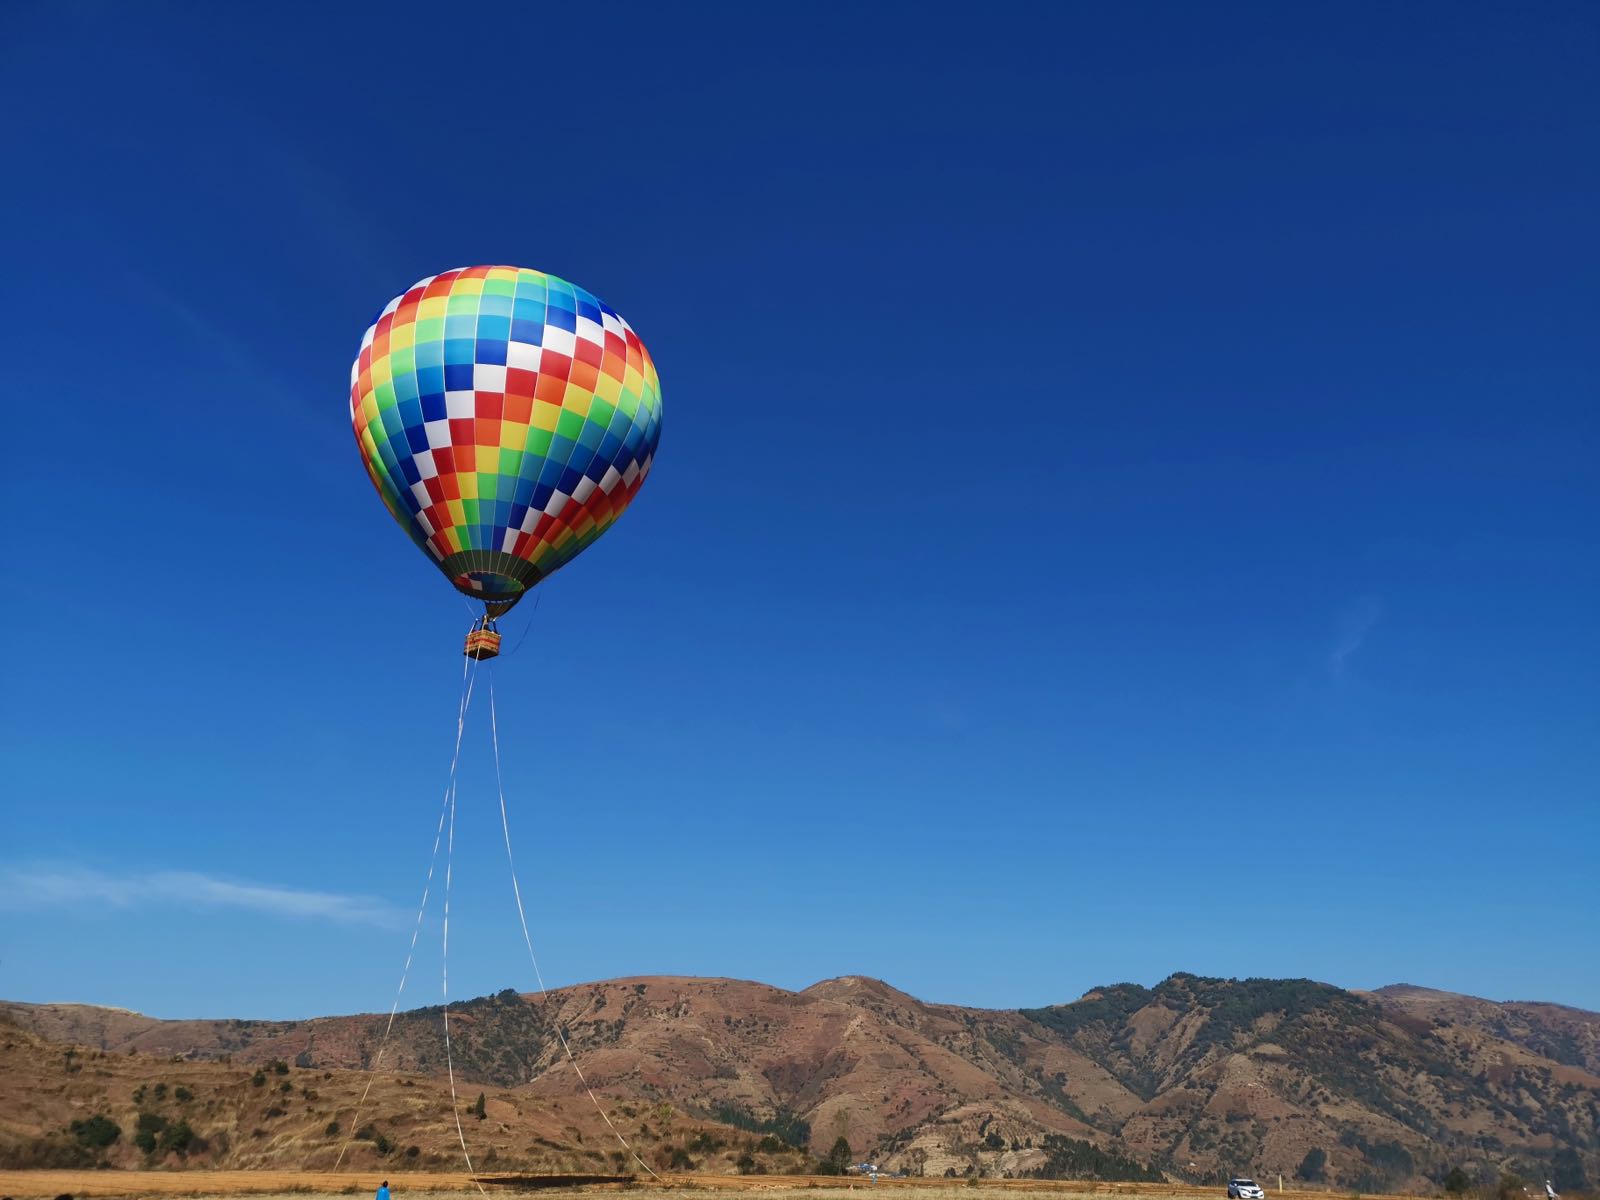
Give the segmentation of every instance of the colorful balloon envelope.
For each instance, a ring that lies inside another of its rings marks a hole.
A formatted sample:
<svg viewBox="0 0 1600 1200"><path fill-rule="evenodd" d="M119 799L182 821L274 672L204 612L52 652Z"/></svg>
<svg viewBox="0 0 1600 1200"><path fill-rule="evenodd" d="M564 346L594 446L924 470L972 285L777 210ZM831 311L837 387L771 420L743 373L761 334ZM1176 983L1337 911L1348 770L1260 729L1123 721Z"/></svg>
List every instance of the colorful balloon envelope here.
<svg viewBox="0 0 1600 1200"><path fill-rule="evenodd" d="M626 321L586 290L535 269L479 265L424 279L388 304L366 334L352 372L350 407L355 436L369 475L392 516L458 590L501 611L571 560L609 528L633 499L653 464L661 427L661 387L650 355Z"/></svg>

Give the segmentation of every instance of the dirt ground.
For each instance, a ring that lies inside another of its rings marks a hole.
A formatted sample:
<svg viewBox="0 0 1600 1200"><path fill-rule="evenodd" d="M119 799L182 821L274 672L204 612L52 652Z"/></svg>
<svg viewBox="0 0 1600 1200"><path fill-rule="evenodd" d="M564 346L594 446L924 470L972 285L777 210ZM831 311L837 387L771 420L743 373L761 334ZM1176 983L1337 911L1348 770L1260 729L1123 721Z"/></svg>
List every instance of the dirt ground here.
<svg viewBox="0 0 1600 1200"><path fill-rule="evenodd" d="M521 1200L538 1191L555 1198L588 1192L596 1199L623 1191L630 1200L688 1200L684 1193L729 1191L760 1192L763 1200L868 1200L861 1193L876 1191L913 1191L917 1200L976 1200L1021 1191L1046 1194L1054 1200L1101 1200L1116 1196L1205 1200L1221 1200L1224 1189L1175 1184L1083 1183L1031 1180L987 1180L975 1187L932 1179L879 1180L783 1176L670 1176L664 1186L651 1181L634 1185L592 1185L554 1189L532 1187L515 1177L479 1175L489 1200ZM261 1171L0 1171L0 1200L53 1200L57 1197L89 1198L179 1197L216 1200L247 1196L254 1200L301 1200L308 1195L372 1195L381 1177L365 1172L328 1173ZM479 1196L478 1188L466 1174L398 1173L388 1176L395 1200L455 1200ZM1326 1193L1297 1193L1308 1198Z"/></svg>

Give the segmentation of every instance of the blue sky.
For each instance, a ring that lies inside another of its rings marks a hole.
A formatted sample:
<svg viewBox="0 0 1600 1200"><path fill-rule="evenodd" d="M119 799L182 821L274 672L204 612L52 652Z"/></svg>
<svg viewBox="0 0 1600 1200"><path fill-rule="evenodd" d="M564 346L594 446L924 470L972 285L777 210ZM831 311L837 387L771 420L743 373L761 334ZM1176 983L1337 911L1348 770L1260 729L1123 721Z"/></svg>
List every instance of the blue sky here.
<svg viewBox="0 0 1600 1200"><path fill-rule="evenodd" d="M867 972L929 999L1002 1007L1063 1001L1098 983L1192 972L1418 984L1600 1008L1597 446L1597 12L1591 5L683 6L433 8L306 6L227 14L186 6L12 5L0 43L8 365L0 997L118 1004L162 1015L290 1016L388 1007L418 900L451 747L466 609L379 506L347 429L348 365L375 310L417 278L471 262L532 265L580 282L625 314L655 355L666 403L658 468L623 521L513 616L495 678L513 834L548 981L647 973L730 974L788 986ZM504 867L481 691L465 731L452 904L451 994L532 987ZM420 1005L439 995L436 913L405 996Z"/></svg>

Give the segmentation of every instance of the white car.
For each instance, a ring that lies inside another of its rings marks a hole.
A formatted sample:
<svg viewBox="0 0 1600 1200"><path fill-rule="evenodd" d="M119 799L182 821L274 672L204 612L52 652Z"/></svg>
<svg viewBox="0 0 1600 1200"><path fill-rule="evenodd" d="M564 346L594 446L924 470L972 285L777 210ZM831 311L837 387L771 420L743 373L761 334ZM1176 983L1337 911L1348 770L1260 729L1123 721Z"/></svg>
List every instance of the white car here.
<svg viewBox="0 0 1600 1200"><path fill-rule="evenodd" d="M1264 1200L1264 1191L1253 1179L1245 1178L1234 1178L1229 1180L1227 1194L1230 1200Z"/></svg>

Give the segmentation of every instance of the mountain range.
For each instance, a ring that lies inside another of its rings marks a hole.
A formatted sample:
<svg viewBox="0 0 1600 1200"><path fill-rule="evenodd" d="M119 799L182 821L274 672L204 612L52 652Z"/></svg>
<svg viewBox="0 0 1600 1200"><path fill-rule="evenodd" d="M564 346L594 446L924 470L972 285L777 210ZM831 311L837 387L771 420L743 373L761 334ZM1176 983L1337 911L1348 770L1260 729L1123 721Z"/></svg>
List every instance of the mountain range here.
<svg viewBox="0 0 1600 1200"><path fill-rule="evenodd" d="M812 1171L840 1139L886 1169L925 1175L1155 1177L1202 1182L1236 1172L1370 1192L1438 1187L1454 1167L1485 1184L1508 1172L1578 1191L1600 1180L1600 1014L1551 1004L1494 1002L1402 984L1362 993L1307 980L1217 979L1177 973L1152 988L1127 983L1098 988L1071 1002L1037 1009L985 1010L922 1002L875 979L847 975L795 992L744 980L650 977L577 985L530 997L509 991L452 1005L448 1064L439 1007L387 1014L286 1021L165 1020L87 1005L0 1003L0 1165L187 1164L329 1167L345 1146L347 1162L438 1165L460 1154L453 1109L466 1114L462 1134L481 1165L552 1170L633 1170ZM561 1047L560 1030L595 1101Z"/></svg>

